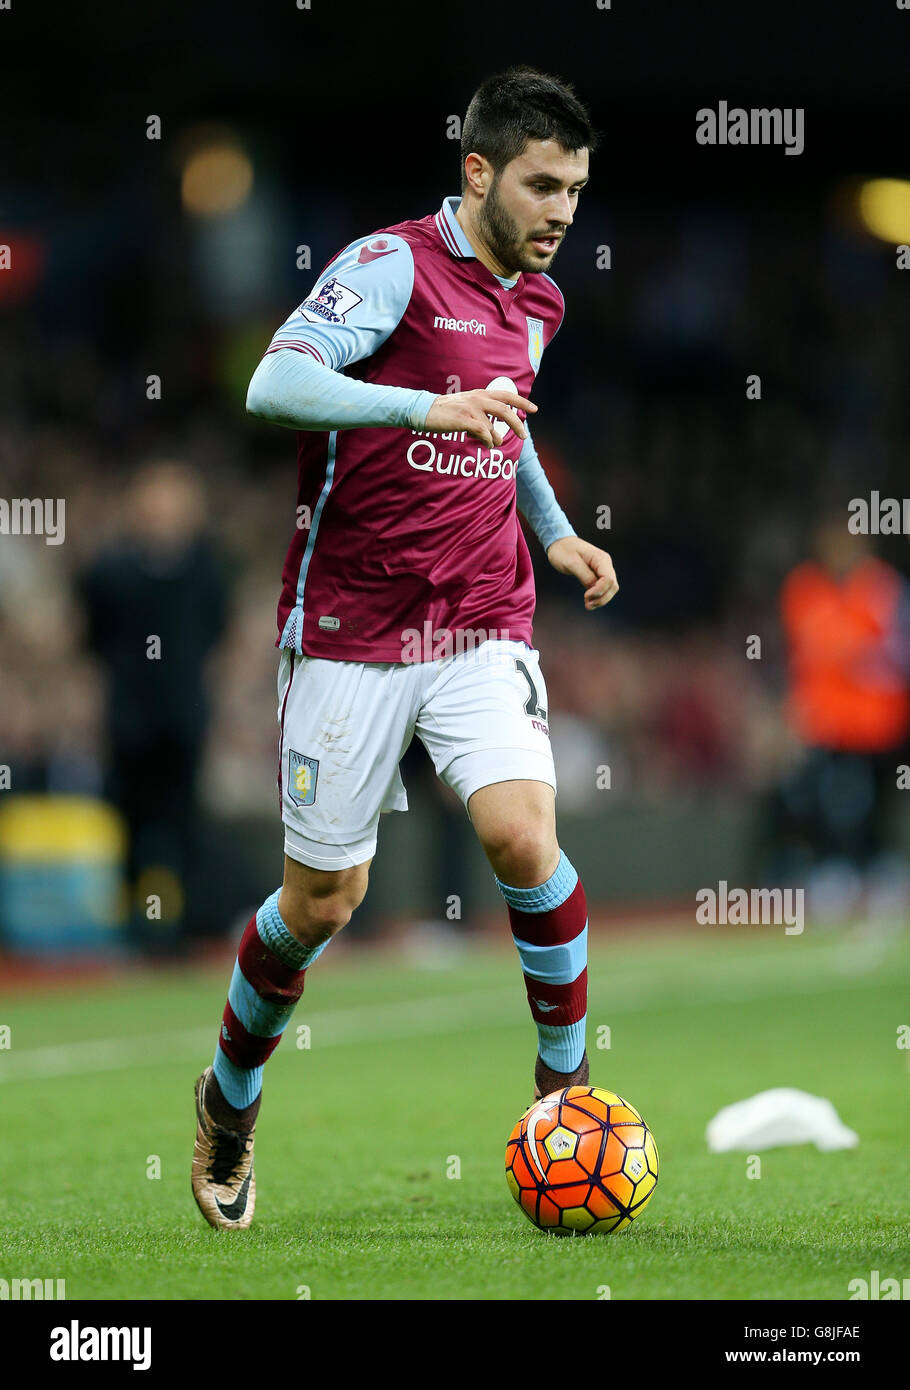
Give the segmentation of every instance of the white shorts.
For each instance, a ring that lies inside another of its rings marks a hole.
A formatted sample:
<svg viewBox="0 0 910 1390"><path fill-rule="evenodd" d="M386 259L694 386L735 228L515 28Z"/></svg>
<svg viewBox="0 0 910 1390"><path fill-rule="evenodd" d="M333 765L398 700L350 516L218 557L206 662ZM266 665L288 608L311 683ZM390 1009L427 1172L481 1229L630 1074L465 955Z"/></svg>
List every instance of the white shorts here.
<svg viewBox="0 0 910 1390"><path fill-rule="evenodd" d="M409 808L398 765L416 732L432 759L438 776L466 802L481 787L506 780L536 780L557 787L547 724L547 696L537 650L520 641L491 640L461 654L419 663L358 663L301 656L282 648L278 676L279 759L278 789L287 855L311 867L332 870L356 865L374 857L380 813Z"/></svg>

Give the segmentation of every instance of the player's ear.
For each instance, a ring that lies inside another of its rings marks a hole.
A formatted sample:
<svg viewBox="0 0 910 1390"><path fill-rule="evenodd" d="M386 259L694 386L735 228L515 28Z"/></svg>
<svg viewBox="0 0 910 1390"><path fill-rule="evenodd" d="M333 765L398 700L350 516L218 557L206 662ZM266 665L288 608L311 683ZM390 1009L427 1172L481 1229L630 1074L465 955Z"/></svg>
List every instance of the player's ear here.
<svg viewBox="0 0 910 1390"><path fill-rule="evenodd" d="M479 154L472 152L466 156L464 167L467 187L478 196L484 196L491 182L492 168L487 160Z"/></svg>

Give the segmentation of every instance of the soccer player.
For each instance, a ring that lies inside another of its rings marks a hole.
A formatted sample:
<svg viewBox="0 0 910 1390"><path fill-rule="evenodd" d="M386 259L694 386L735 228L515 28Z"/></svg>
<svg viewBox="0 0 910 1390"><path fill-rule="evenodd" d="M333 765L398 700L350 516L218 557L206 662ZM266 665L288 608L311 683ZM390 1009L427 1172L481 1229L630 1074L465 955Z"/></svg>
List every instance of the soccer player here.
<svg viewBox="0 0 910 1390"><path fill-rule="evenodd" d="M253 415L298 430L297 525L287 553L278 613L279 799L285 834L284 884L263 903L242 937L214 1058L196 1082L197 1134L192 1174L193 1193L207 1221L223 1230L248 1227L254 1208L253 1138L264 1068L302 993L306 972L363 900L381 812L408 809L398 764L416 732L438 774L462 799L506 903L538 1037L534 1095L589 1080L585 1045L587 910L582 883L556 838L554 766L547 725L547 692L532 639L533 573L516 508L526 517L554 568L582 583L586 610L601 608L618 590L610 556L574 534L540 466L527 425L534 376L565 312L562 294L546 273L573 220L596 139L587 113L568 84L523 66L486 80L472 98L462 127L462 197L446 197L437 213L387 227L352 242L328 263L309 296L276 333L251 381L246 407Z"/></svg>

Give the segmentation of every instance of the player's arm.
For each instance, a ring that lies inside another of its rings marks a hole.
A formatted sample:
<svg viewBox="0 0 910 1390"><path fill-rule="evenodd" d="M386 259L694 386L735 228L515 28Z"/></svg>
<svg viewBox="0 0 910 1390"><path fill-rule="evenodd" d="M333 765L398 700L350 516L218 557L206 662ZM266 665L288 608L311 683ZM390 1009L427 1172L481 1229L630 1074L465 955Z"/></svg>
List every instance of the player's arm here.
<svg viewBox="0 0 910 1390"><path fill-rule="evenodd" d="M519 508L531 525L544 548L550 565L560 573L574 575L585 588L584 601L587 610L592 611L604 605L614 597L619 588L611 558L606 552L577 536L560 508L528 434L517 463L517 500ZM555 331L562 325L561 317Z"/></svg>
<svg viewBox="0 0 910 1390"><path fill-rule="evenodd" d="M294 348L286 347L283 351L268 350L254 373L247 395L247 411L256 417L294 429L333 430L375 426L395 426L416 429L425 429L426 417L436 398L431 392L364 382L335 370Z"/></svg>
<svg viewBox="0 0 910 1390"><path fill-rule="evenodd" d="M529 433L518 458L517 479L517 501L519 509L528 521L546 552L549 563L559 572L574 575L585 587L585 606L590 612L609 602L619 590L610 555L578 537L559 505L541 464Z"/></svg>
<svg viewBox="0 0 910 1390"><path fill-rule="evenodd" d="M585 588L584 600L586 609L592 611L606 604L615 596L619 588L611 558L607 552L576 536L556 540L547 548L547 557L550 564L560 573L574 575Z"/></svg>
<svg viewBox="0 0 910 1390"><path fill-rule="evenodd" d="M518 459L516 480L518 509L528 522L546 552L557 539L575 536L575 532L559 504L541 463L529 432L525 439Z"/></svg>
<svg viewBox="0 0 910 1390"><path fill-rule="evenodd" d="M411 248L402 238L388 234L363 238L351 244L327 266L313 291L275 334L249 385L246 410L253 415L294 429L331 430L375 426L401 427L445 432L461 430L489 445L494 442L489 415L502 419L523 438L527 432L516 410L536 410L534 405L512 391L473 391L440 396L428 391L365 382L343 374L346 365L375 354L397 326L408 305L413 288L414 272Z"/></svg>

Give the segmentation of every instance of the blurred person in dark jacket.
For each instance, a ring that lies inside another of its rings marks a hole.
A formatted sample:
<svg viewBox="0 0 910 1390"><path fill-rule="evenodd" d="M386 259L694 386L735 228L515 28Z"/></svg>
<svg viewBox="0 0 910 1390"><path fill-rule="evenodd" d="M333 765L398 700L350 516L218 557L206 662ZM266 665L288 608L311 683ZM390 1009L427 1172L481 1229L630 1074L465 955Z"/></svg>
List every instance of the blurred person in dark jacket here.
<svg viewBox="0 0 910 1390"><path fill-rule="evenodd" d="M123 535L98 554L79 584L87 622L87 642L107 671L108 795L124 816L129 832L128 875L132 901L131 927L135 939L146 945L172 942L180 927L193 928L196 902L191 883L199 825L196 783L209 715L204 679L207 657L226 631L228 587L215 546L205 532L206 501L195 470L178 461L161 460L146 464L136 472L124 498Z"/></svg>

